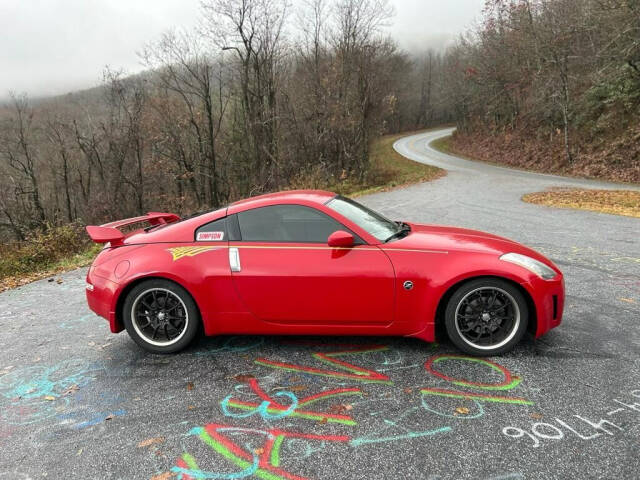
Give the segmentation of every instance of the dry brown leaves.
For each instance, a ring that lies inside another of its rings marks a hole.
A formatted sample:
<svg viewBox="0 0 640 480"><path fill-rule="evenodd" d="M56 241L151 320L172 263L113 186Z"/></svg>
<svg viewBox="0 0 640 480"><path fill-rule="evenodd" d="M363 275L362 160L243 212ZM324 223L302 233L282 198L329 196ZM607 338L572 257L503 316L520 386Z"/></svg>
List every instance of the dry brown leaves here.
<svg viewBox="0 0 640 480"><path fill-rule="evenodd" d="M140 448L145 448L151 446L155 444L161 443L165 441L165 437L153 437L155 438L150 438L142 441L138 443L137 447Z"/></svg>
<svg viewBox="0 0 640 480"><path fill-rule="evenodd" d="M522 197L523 201L531 203L562 208L569 208L593 211L604 213L628 216L640 218L640 191L616 190L589 190L567 189L558 189L550 191L540 192L527 194Z"/></svg>
<svg viewBox="0 0 640 480"><path fill-rule="evenodd" d="M174 473L170 472L166 472L164 473L152 476L150 480L168 480L174 477L175 475Z"/></svg>
<svg viewBox="0 0 640 480"><path fill-rule="evenodd" d="M469 131L458 130L449 142L450 152L470 159L535 171L566 175L634 183L640 182L640 166L637 161L639 149L638 135L640 127L633 127L617 134L612 133L607 139L601 138L596 141L586 138L580 140L581 148L575 153L573 163L567 163L562 133L549 136L532 135L530 129L525 127L505 132L476 127Z"/></svg>
<svg viewBox="0 0 640 480"><path fill-rule="evenodd" d="M333 414L340 415L344 415L349 411L353 409L353 406L349 404L337 404L339 405L335 405L331 406L330 411Z"/></svg>

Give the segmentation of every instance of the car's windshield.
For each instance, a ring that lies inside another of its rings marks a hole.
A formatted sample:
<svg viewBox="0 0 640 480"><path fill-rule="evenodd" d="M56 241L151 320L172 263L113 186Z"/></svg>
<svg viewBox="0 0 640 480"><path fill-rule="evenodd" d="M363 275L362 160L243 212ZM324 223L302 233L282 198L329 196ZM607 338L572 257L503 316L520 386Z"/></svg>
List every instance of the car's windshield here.
<svg viewBox="0 0 640 480"><path fill-rule="evenodd" d="M403 227L378 213L350 199L340 196L336 196L326 204L328 207L345 217L376 238L381 241L386 241L398 233Z"/></svg>

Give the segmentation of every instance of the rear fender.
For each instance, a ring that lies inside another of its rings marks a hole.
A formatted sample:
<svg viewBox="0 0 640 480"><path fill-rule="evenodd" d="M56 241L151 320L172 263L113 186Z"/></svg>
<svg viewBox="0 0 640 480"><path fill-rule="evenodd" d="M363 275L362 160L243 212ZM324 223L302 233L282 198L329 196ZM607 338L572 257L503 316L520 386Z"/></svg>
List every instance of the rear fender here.
<svg viewBox="0 0 640 480"><path fill-rule="evenodd" d="M148 244L131 256L121 257L120 262L129 261L130 267L127 275L117 280L119 285L111 304L115 324L122 324L122 305L127 294L133 286L146 279L160 278L172 281L186 289L198 307L205 331L209 335L214 334L221 321L218 314L235 314L247 311L239 300L231 278L226 242L195 242L190 244L176 243Z"/></svg>

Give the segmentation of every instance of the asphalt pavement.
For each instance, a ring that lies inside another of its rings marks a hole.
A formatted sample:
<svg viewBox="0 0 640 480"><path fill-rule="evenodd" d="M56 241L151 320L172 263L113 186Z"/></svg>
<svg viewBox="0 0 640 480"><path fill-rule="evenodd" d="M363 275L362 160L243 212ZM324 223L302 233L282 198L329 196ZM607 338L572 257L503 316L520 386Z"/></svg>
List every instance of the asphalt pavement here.
<svg viewBox="0 0 640 480"><path fill-rule="evenodd" d="M164 357L143 352L125 334L110 335L107 322L90 313L84 299L84 268L60 276L60 281L40 281L0 294L0 479L82 478L87 479L237 479L241 478L402 479L639 478L640 462L640 220L592 212L558 209L522 203L521 195L550 187L621 188L617 185L524 172L468 161L433 151L427 144L450 131L443 130L400 139L394 147L408 158L446 168L449 174L435 181L364 197L359 200L395 219L481 229L517 240L548 255L566 274L567 300L563 325L536 341L529 338L507 355L480 360L462 356L447 341L434 345L403 338L251 337L205 338L183 353Z"/></svg>

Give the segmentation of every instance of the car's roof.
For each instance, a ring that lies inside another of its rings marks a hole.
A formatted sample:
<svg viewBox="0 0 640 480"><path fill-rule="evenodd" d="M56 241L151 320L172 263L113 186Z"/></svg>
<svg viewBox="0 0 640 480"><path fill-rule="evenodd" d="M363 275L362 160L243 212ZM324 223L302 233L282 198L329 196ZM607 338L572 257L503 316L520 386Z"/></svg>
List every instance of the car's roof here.
<svg viewBox="0 0 640 480"><path fill-rule="evenodd" d="M336 196L336 194L332 192L320 190L292 190L266 194L245 199L233 203L229 206L237 206L249 203L260 203L266 200L270 203L276 203L280 200L287 203L298 201L320 203L318 204L323 204L332 198Z"/></svg>
<svg viewBox="0 0 640 480"><path fill-rule="evenodd" d="M141 230L136 232L128 237L128 243L167 242L192 242L194 228L230 214L254 208L282 203L293 203L308 204L312 203L323 204L337 195L329 191L315 190L293 190L267 194L253 197L235 202L224 208L186 219L180 222L172 223L162 228L146 233Z"/></svg>

